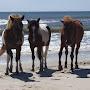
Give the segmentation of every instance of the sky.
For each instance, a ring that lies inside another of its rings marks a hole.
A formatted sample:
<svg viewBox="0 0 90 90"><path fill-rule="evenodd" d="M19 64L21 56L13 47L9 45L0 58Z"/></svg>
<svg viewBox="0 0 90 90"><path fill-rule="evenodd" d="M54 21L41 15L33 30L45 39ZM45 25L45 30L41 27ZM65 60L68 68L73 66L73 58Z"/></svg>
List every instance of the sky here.
<svg viewBox="0 0 90 90"><path fill-rule="evenodd" d="M11 11L11 12L14 11L90 11L90 0L0 0L0 12Z"/></svg>

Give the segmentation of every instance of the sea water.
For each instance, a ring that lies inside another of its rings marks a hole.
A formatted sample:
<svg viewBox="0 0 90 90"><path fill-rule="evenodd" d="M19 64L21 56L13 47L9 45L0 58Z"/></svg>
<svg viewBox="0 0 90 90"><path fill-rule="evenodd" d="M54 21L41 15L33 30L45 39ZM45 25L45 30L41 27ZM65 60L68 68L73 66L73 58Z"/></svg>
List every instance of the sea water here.
<svg viewBox="0 0 90 90"><path fill-rule="evenodd" d="M63 25L60 22L60 20L64 17L62 16L68 15L72 16L74 18L81 20L83 23L84 27L85 27L89 28L86 30L85 28L84 35L83 40L82 40L79 52L79 57L81 60L85 60L85 61L90 59L90 33L89 29L90 25L90 12L14 12L15 13L22 14L20 15L25 15L25 19L24 18L23 24L27 24L27 21L25 20L30 19L29 20L33 19L37 19L39 16L41 19L40 23L44 23L49 25L52 28L61 28L59 27ZM60 38L61 34L60 36L60 33L52 33L51 36L51 40L49 48L49 54L48 52L49 56L51 54L57 54L58 57L58 51L59 53L61 43ZM7 19L9 15L13 13L13 12L0 12L0 28L2 28L2 31L4 29L7 23L7 20L9 19ZM24 55L30 54L31 56L30 46L28 40L28 35L24 35L24 41L21 52ZM0 48L2 44L2 38L0 35ZM71 50L69 46L69 52L70 54L70 50ZM15 53L15 49L13 52ZM63 53L65 51L64 49Z"/></svg>

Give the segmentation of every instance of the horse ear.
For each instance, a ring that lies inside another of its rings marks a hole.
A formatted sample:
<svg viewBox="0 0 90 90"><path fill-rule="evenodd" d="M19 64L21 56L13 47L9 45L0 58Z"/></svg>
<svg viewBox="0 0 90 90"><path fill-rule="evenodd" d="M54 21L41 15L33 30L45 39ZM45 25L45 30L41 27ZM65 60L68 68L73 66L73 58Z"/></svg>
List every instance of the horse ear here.
<svg viewBox="0 0 90 90"><path fill-rule="evenodd" d="M63 20L59 20L63 23L65 22Z"/></svg>
<svg viewBox="0 0 90 90"><path fill-rule="evenodd" d="M21 18L22 21L24 18L24 14Z"/></svg>
<svg viewBox="0 0 90 90"><path fill-rule="evenodd" d="M28 23L30 23L30 20L27 20Z"/></svg>
<svg viewBox="0 0 90 90"><path fill-rule="evenodd" d="M14 19L11 15L10 18L13 22L14 20Z"/></svg>
<svg viewBox="0 0 90 90"><path fill-rule="evenodd" d="M38 24L40 20L40 19L39 17L37 20Z"/></svg>

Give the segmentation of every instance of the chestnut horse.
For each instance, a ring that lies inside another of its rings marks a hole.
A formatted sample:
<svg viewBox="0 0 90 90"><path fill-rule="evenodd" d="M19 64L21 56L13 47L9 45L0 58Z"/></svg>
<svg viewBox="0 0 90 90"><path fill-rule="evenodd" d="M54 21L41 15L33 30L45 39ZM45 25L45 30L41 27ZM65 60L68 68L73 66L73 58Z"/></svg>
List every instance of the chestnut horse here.
<svg viewBox="0 0 90 90"><path fill-rule="evenodd" d="M24 16L21 17L20 15L10 15L9 18L6 29L3 31L2 36L2 46L0 51L0 55L2 55L6 50L7 54L7 62L6 73L4 74L8 75L9 73L9 71L12 72L12 68L13 68L12 62L13 56L12 49L16 49L16 71L18 74L18 63L19 61L20 70L23 71L21 64L20 57L21 47L23 43L24 38L23 37L23 33L22 29L23 31L23 26L22 21L24 18ZM9 68L9 62L11 62L10 67L10 69Z"/></svg>
<svg viewBox="0 0 90 90"><path fill-rule="evenodd" d="M71 17L65 16L63 21L60 21L63 23L63 27L61 31L61 45L59 53L59 65L58 69L61 70L63 69L61 63L61 58L63 49L65 46L65 53L66 57L65 62L65 68L67 68L67 62L68 50L68 46L72 47L71 48L71 55L70 53L71 61L71 69L73 72L73 65L74 51L75 48L75 56L76 54L75 60L76 58L75 65L76 70L78 68L78 64L77 60L79 48L80 48L80 44L82 40L84 32L83 26L81 22L78 20L73 20ZM76 49L75 47L76 45Z"/></svg>
<svg viewBox="0 0 90 90"><path fill-rule="evenodd" d="M27 20L28 22L29 35L28 38L29 41L32 54L32 61L33 59L32 67L32 71L34 71L34 63L35 57L34 52L34 48L37 47L37 54L40 61L40 71L43 71L43 63L45 64L45 68L47 68L47 62L46 61L47 53L49 46L51 34L50 28L45 24L39 24L40 18L37 19L39 20L30 20L32 21ZM43 46L45 46L45 52L43 52ZM44 62L43 61L44 59Z"/></svg>

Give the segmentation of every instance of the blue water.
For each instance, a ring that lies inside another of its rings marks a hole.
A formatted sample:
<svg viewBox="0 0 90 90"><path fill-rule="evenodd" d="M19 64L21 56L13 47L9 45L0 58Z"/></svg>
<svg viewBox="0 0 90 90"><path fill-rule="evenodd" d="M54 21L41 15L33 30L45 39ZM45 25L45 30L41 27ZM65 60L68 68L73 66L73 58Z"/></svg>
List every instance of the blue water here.
<svg viewBox="0 0 90 90"><path fill-rule="evenodd" d="M25 15L25 17L24 21L28 20L27 19L31 20L32 19L36 19L40 17L42 22L46 23L52 28L60 28L60 27L62 24L61 25L60 20L64 17L62 16L68 15L73 17L73 18L81 20L84 25L85 28L86 26L88 30L89 30L90 26L90 12L14 12L15 13L22 14L20 15ZM79 60L85 60L83 61L90 60L90 53L89 55L90 51L90 31L87 31L85 31L84 34L84 36L81 44L79 56ZM60 33L52 33L50 45L49 52L49 56L50 54L53 55L52 53L56 53L54 54L58 55L58 52L60 48ZM4 25L5 27L8 19L8 16L11 14L13 14L13 12L4 12L0 12L0 28L3 28L4 27L5 29ZM22 47L22 54L30 54L30 49L28 40L28 36L26 34L24 37L24 43ZM0 48L2 44L2 38L0 35ZM0 59L1 60L3 60L3 57L5 60L5 56L3 55ZM69 50L70 52L70 48L69 46Z"/></svg>
<svg viewBox="0 0 90 90"><path fill-rule="evenodd" d="M0 12L0 21L1 19L0 23L0 27L2 27L3 23L5 26L6 22L5 24L6 21L4 20L7 20L9 15L15 13L20 14L25 16L25 20L24 18L25 22L28 18L29 20L32 19L36 19L40 17L43 22L48 24L51 28L58 28L62 25L60 21L63 17L63 16L68 15L73 17L73 18L81 20L84 25L85 28L86 26L89 30L90 26L90 11L84 11L80 12Z"/></svg>

